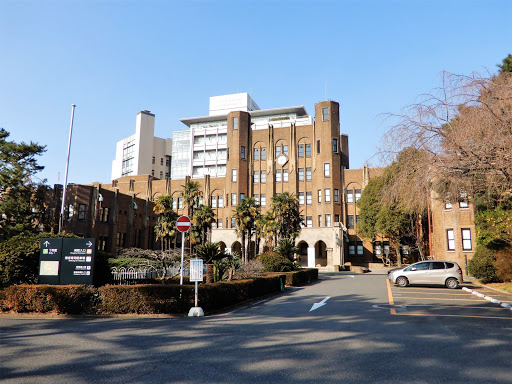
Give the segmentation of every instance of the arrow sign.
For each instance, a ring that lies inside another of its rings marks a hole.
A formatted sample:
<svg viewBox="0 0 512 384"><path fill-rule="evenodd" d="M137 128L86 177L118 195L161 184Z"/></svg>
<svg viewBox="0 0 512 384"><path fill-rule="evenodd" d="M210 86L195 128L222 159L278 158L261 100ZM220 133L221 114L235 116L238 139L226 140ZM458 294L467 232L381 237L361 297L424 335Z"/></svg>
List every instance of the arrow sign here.
<svg viewBox="0 0 512 384"><path fill-rule="evenodd" d="M181 216L177 219L176 226L177 230L183 233L188 231L191 225L191 222L188 216Z"/></svg>
<svg viewBox="0 0 512 384"><path fill-rule="evenodd" d="M85 244L90 248L92 246L92 242L90 241L87 243Z"/></svg>
<svg viewBox="0 0 512 384"><path fill-rule="evenodd" d="M322 300L322 301L318 303L314 303L312 307L309 312L313 311L325 305L326 303L330 298L331 297L327 297Z"/></svg>
<svg viewBox="0 0 512 384"><path fill-rule="evenodd" d="M44 247L48 247L50 243L49 241L45 241L43 244L46 246Z"/></svg>

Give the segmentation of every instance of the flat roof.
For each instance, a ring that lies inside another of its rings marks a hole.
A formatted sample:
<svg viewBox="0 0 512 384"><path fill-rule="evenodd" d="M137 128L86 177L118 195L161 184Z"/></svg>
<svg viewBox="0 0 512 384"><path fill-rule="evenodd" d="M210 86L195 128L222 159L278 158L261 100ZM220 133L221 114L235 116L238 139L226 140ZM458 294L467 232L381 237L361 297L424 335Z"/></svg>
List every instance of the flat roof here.
<svg viewBox="0 0 512 384"><path fill-rule="evenodd" d="M269 116L282 114L293 113L297 114L297 116L308 116L304 106L292 106L294 107L289 107L270 109L250 111L246 112L255 117ZM222 115L212 116L207 116L187 118L180 119L181 122L190 127L191 124L200 123L219 121L227 120L227 114Z"/></svg>

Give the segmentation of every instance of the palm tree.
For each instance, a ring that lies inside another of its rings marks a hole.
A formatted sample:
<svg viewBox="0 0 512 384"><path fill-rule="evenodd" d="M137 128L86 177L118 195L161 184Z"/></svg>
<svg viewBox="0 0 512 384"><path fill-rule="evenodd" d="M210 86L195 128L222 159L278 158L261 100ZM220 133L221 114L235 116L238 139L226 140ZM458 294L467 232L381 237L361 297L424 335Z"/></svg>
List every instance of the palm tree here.
<svg viewBox="0 0 512 384"><path fill-rule="evenodd" d="M155 203L154 210L155 213L159 214L155 227L156 239L161 241L161 247L162 251L170 249L170 239L176 235L176 222L178 215L172 208L172 196L168 195L163 195L158 197Z"/></svg>
<svg viewBox="0 0 512 384"><path fill-rule="evenodd" d="M276 234L275 238L277 243L280 239L288 238L295 240L301 230L301 224L302 220L300 217L299 203L297 198L288 192L284 192L284 193L273 195L269 213L275 222L277 223Z"/></svg>
<svg viewBox="0 0 512 384"><path fill-rule="evenodd" d="M192 222L193 226L192 231L197 237L196 241L199 241L203 244L207 243L208 235L212 228L212 225L215 221L215 215L212 209L209 205L202 205L194 211L194 216Z"/></svg>
<svg viewBox="0 0 512 384"><path fill-rule="evenodd" d="M299 251L299 250L295 245L295 241L289 238L285 238L283 239L279 240L278 244L274 251L278 255L288 259L288 260L293 261L294 261L294 257Z"/></svg>
<svg viewBox="0 0 512 384"><path fill-rule="evenodd" d="M241 237L241 247L242 259L244 263L247 263L249 258L246 249L246 237L248 240L250 253L251 248L250 246L255 225L260 216L260 208L254 197L249 197L243 199L237 206L233 213L233 217L235 218L236 230L237 235Z"/></svg>
<svg viewBox="0 0 512 384"><path fill-rule="evenodd" d="M196 182L189 180L183 186L182 194L184 203L187 207L187 214L192 221L194 213L194 209L198 206L199 199L201 196L200 186L198 182Z"/></svg>
<svg viewBox="0 0 512 384"><path fill-rule="evenodd" d="M221 249L219 243L212 243L211 242L207 243L201 244L196 247L196 256L202 259L207 265L207 275L206 279L208 283L210 280L217 281L222 278L220 268L220 263L223 258L227 256L227 253ZM213 263L213 270L212 272L213 276L209 276L211 270L208 266Z"/></svg>

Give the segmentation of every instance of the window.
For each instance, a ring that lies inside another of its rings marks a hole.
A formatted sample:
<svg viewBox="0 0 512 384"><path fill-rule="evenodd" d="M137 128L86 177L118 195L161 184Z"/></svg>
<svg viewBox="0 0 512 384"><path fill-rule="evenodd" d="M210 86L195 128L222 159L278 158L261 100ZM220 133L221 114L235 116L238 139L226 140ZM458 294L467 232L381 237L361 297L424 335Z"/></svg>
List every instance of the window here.
<svg viewBox="0 0 512 384"><path fill-rule="evenodd" d="M300 224L301 228L304 228L305 226L305 217L302 215L299 216L300 220Z"/></svg>
<svg viewBox="0 0 512 384"><path fill-rule="evenodd" d="M163 179L163 171L160 171L160 179Z"/></svg>
<svg viewBox="0 0 512 384"><path fill-rule="evenodd" d="M361 191L360 189L356 189L355 192L355 200L356 202L360 199L361 195Z"/></svg>
<svg viewBox="0 0 512 384"><path fill-rule="evenodd" d="M322 110L322 119L323 121L327 121L328 119L328 109L329 111L328 107L324 107Z"/></svg>
<svg viewBox="0 0 512 384"><path fill-rule="evenodd" d="M153 155L152 160L152 164L155 164L155 158Z"/></svg>
<svg viewBox="0 0 512 384"><path fill-rule="evenodd" d="M339 189L334 189L334 202L337 203L339 202Z"/></svg>
<svg viewBox="0 0 512 384"><path fill-rule="evenodd" d="M266 183L266 171L262 170L261 169L260 179L261 183Z"/></svg>
<svg viewBox="0 0 512 384"><path fill-rule="evenodd" d="M347 228L350 229L354 229L354 215L347 215Z"/></svg>
<svg viewBox="0 0 512 384"><path fill-rule="evenodd" d="M260 206L266 206L266 194L261 194L260 197Z"/></svg>
<svg viewBox="0 0 512 384"><path fill-rule="evenodd" d="M305 156L307 157L311 157L311 144L305 144Z"/></svg>
<svg viewBox="0 0 512 384"><path fill-rule="evenodd" d="M232 182L236 182L237 180L237 169L232 169Z"/></svg>
<svg viewBox="0 0 512 384"><path fill-rule="evenodd" d="M275 157L277 158L281 153L281 147L280 145L276 145L275 150Z"/></svg>
<svg viewBox="0 0 512 384"><path fill-rule="evenodd" d="M68 207L68 219L71 219L73 216L74 212L74 208L72 204L71 203Z"/></svg>
<svg viewBox="0 0 512 384"><path fill-rule="evenodd" d="M266 160L266 149L265 147L261 147L260 150L260 151L261 157L260 155L261 160Z"/></svg>
<svg viewBox="0 0 512 384"><path fill-rule="evenodd" d="M335 214L335 219L334 219L336 223L339 223L340 221L340 216L339 214Z"/></svg>
<svg viewBox="0 0 512 384"><path fill-rule="evenodd" d="M322 201L322 191L321 189L317 191L318 193L318 203L321 203Z"/></svg>
<svg viewBox="0 0 512 384"><path fill-rule="evenodd" d="M283 182L288 182L289 178L288 176L289 174L288 169L284 169L282 170L283 176Z"/></svg>
<svg viewBox="0 0 512 384"><path fill-rule="evenodd" d="M298 157L304 157L304 144L298 144Z"/></svg>
<svg viewBox="0 0 512 384"><path fill-rule="evenodd" d="M325 189L325 201L326 203L330 203L331 199L331 193L330 189Z"/></svg>
<svg viewBox="0 0 512 384"><path fill-rule="evenodd" d="M276 171L275 180L277 182L281 182L282 180L282 176L281 169L277 169Z"/></svg>
<svg viewBox="0 0 512 384"><path fill-rule="evenodd" d="M170 159L166 158L166 167L170 166L169 165L169 160Z"/></svg>
<svg viewBox="0 0 512 384"><path fill-rule="evenodd" d="M455 246L454 231L453 229L447 229L446 234L447 232L447 246L448 250L455 250Z"/></svg>
<svg viewBox="0 0 512 384"><path fill-rule="evenodd" d="M325 226L327 227L331 227L332 225L331 218L331 214L326 214L325 217Z"/></svg>
<svg viewBox="0 0 512 384"><path fill-rule="evenodd" d="M231 219L231 228L236 228L236 220L233 216Z"/></svg>
<svg viewBox="0 0 512 384"><path fill-rule="evenodd" d="M162 167L163 165L163 158L161 158L161 162L160 163Z"/></svg>
<svg viewBox="0 0 512 384"><path fill-rule="evenodd" d="M218 207L221 208L223 207L223 195L219 195L218 198Z"/></svg>
<svg viewBox="0 0 512 384"><path fill-rule="evenodd" d="M299 205L304 205L304 192L299 192L298 195L299 201Z"/></svg>
<svg viewBox="0 0 512 384"><path fill-rule="evenodd" d="M258 194L254 194L254 198L257 204L259 205L260 203L260 195Z"/></svg>
<svg viewBox="0 0 512 384"><path fill-rule="evenodd" d="M165 175L166 178L169 178L169 172L166 172Z"/></svg>
<svg viewBox="0 0 512 384"><path fill-rule="evenodd" d="M432 265L431 269L436 270L441 270L446 268L444 262L432 262L431 265Z"/></svg>
<svg viewBox="0 0 512 384"><path fill-rule="evenodd" d="M259 183L260 181L260 172L261 171L257 170L254 172L253 179L253 183Z"/></svg>
<svg viewBox="0 0 512 384"><path fill-rule="evenodd" d="M246 150L245 146L241 146L241 152L240 150L241 155L241 159L245 159L246 157Z"/></svg>
<svg viewBox="0 0 512 384"><path fill-rule="evenodd" d="M283 148L282 153L287 156L288 156L288 145L283 145Z"/></svg>
<svg viewBox="0 0 512 384"><path fill-rule="evenodd" d="M469 204L467 199L460 201L459 204L459 208L469 208Z"/></svg>
<svg viewBox="0 0 512 384"><path fill-rule="evenodd" d="M353 203L354 201L354 197L353 190L351 189L349 190L347 190L347 203Z"/></svg>
<svg viewBox="0 0 512 384"><path fill-rule="evenodd" d="M109 208L102 208L100 221L104 222L108 222L109 220Z"/></svg>
<svg viewBox="0 0 512 384"><path fill-rule="evenodd" d="M333 152L336 153L338 152L338 141L335 137L332 142L333 146Z"/></svg>
<svg viewBox="0 0 512 384"><path fill-rule="evenodd" d="M217 221L217 228L220 228L221 230L222 226L222 218L218 218Z"/></svg>
<svg viewBox="0 0 512 384"><path fill-rule="evenodd" d="M310 191L308 192L306 192L306 204L308 205L312 205L312 192Z"/></svg>
<svg viewBox="0 0 512 384"><path fill-rule="evenodd" d="M232 124L233 122L233 130L237 130L238 128L238 117L233 117Z"/></svg>
<svg viewBox="0 0 512 384"><path fill-rule="evenodd" d="M357 241L357 255L363 255L364 251L363 244L361 241Z"/></svg>
<svg viewBox="0 0 512 384"><path fill-rule="evenodd" d="M356 215L355 217L355 221L356 225L360 222L360 215Z"/></svg>
<svg viewBox="0 0 512 384"><path fill-rule="evenodd" d="M312 180L312 172L311 167L307 167L306 170L306 180Z"/></svg>
<svg viewBox="0 0 512 384"><path fill-rule="evenodd" d="M320 215L318 215L318 227L321 227L322 225L322 216Z"/></svg>
<svg viewBox="0 0 512 384"><path fill-rule="evenodd" d="M245 198L245 194L244 193L240 193L240 201L241 201Z"/></svg>
<svg viewBox="0 0 512 384"><path fill-rule="evenodd" d="M237 202L237 194L235 193L231 193L231 204L232 206L236 206Z"/></svg>
<svg viewBox="0 0 512 384"><path fill-rule="evenodd" d="M462 241L462 246L463 250L472 250L471 234L471 230L468 228L463 228L461 229Z"/></svg>
<svg viewBox="0 0 512 384"><path fill-rule="evenodd" d="M317 140L317 154L320 154L320 140Z"/></svg>
<svg viewBox="0 0 512 384"><path fill-rule="evenodd" d="M299 181L303 181L304 179L304 168L298 168L298 179Z"/></svg>
<svg viewBox="0 0 512 384"><path fill-rule="evenodd" d="M217 208L217 196L212 196L211 199L211 208Z"/></svg>
<svg viewBox="0 0 512 384"><path fill-rule="evenodd" d="M85 220L86 212L86 205L84 204L79 204L78 216L78 220Z"/></svg>
<svg viewBox="0 0 512 384"><path fill-rule="evenodd" d="M154 172L156 171L152 170L151 173L154 178Z"/></svg>
<svg viewBox="0 0 512 384"><path fill-rule="evenodd" d="M175 210L177 209L177 198L173 198L172 201L172 209Z"/></svg>
<svg viewBox="0 0 512 384"><path fill-rule="evenodd" d="M324 177L330 177L330 164L328 163L324 163Z"/></svg>
<svg viewBox="0 0 512 384"><path fill-rule="evenodd" d="M446 201L445 204L445 209L452 209L452 203L450 201Z"/></svg>
<svg viewBox="0 0 512 384"><path fill-rule="evenodd" d="M259 160L259 148L254 148L254 152L253 156L254 160Z"/></svg>
<svg viewBox="0 0 512 384"><path fill-rule="evenodd" d="M180 197L178 199L178 209L182 209L183 207L183 199L184 198Z"/></svg>
<svg viewBox="0 0 512 384"><path fill-rule="evenodd" d="M348 247L349 251L349 255L355 255L355 247L356 249L355 243L350 243Z"/></svg>
<svg viewBox="0 0 512 384"><path fill-rule="evenodd" d="M306 227L310 228L313 227L313 221L312 216L307 216L306 219Z"/></svg>

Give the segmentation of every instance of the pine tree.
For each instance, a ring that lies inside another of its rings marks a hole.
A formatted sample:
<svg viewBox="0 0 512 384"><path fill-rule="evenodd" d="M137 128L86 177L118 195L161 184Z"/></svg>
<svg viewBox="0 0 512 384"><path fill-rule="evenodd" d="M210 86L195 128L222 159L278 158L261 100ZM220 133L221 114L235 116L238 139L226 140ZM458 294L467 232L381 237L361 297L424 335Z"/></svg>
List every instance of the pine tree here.
<svg viewBox="0 0 512 384"><path fill-rule="evenodd" d="M7 140L10 134L2 128L0 130L0 240L4 240L25 232L37 232L37 224L36 220L38 213L34 206L34 201L38 185L32 181L32 176L43 169L44 167L37 164L36 156L40 155L45 151L45 147L32 142L28 144L23 142L19 143Z"/></svg>

